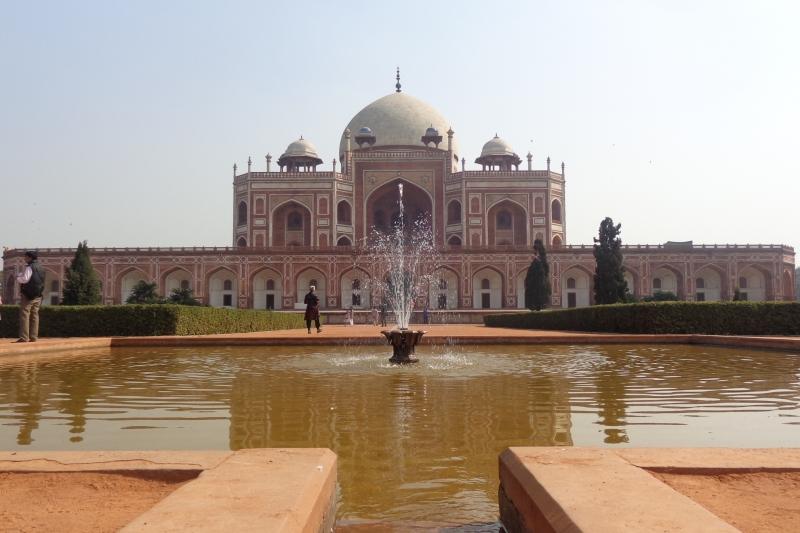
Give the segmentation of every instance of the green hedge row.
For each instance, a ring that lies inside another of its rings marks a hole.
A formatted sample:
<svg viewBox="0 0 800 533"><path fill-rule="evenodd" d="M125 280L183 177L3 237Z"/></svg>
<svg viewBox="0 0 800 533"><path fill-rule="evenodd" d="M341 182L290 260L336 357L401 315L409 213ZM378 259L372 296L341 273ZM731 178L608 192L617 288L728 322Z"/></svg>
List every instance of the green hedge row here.
<svg viewBox="0 0 800 533"><path fill-rule="evenodd" d="M226 309L173 305L117 305L113 306L45 306L40 309L40 337L132 336L175 335L192 335L226 333L236 333L299 328L304 327L303 314L244 309ZM18 333L18 305L2 305L0 309L0 337L16 337Z"/></svg>
<svg viewBox="0 0 800 533"><path fill-rule="evenodd" d="M800 335L800 302L652 302L643 303L604 305L547 311L485 316L484 322L486 326L534 329L598 332L669 334L769 335Z"/></svg>

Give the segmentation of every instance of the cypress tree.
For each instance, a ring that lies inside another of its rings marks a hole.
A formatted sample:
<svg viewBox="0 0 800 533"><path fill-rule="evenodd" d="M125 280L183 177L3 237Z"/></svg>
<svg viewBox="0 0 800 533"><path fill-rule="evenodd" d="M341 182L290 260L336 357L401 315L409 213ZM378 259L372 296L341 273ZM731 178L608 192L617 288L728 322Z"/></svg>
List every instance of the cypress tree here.
<svg viewBox="0 0 800 533"><path fill-rule="evenodd" d="M528 269L525 280L525 305L528 309L538 311L547 305L551 294L551 288L549 274L549 266L545 247L540 239L536 239L534 243L534 257Z"/></svg>
<svg viewBox="0 0 800 533"><path fill-rule="evenodd" d="M101 303L100 280L91 263L87 242L79 243L73 260L66 274L62 300L63 305L95 305Z"/></svg>
<svg viewBox="0 0 800 533"><path fill-rule="evenodd" d="M601 223L599 229L599 237L594 239L594 255L596 262L594 281L595 304L611 304L624 301L627 290L627 284L624 278L623 257L622 258L620 232L621 224L614 225L613 219L606 217Z"/></svg>

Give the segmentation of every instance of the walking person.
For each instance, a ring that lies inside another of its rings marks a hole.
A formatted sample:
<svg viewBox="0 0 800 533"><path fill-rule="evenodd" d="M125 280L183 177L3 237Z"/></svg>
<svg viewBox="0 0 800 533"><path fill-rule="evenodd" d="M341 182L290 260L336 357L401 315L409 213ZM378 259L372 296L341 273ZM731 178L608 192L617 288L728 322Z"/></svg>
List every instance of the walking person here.
<svg viewBox="0 0 800 533"><path fill-rule="evenodd" d="M319 311L319 298L315 293L315 286L309 286L309 291L304 298L304 302L306 305L305 315L304 316L309 335L311 332L311 322L314 321L317 329L317 333L321 333L321 329Z"/></svg>
<svg viewBox="0 0 800 533"><path fill-rule="evenodd" d="M379 324L379 312L377 307L373 307L372 310L372 322L373 326L378 326Z"/></svg>
<svg viewBox="0 0 800 533"><path fill-rule="evenodd" d="M423 311L422 315L424 324L429 324L430 322L430 313L428 305L426 304Z"/></svg>
<svg viewBox="0 0 800 533"><path fill-rule="evenodd" d="M45 279L45 273L38 261L38 257L36 251L26 251L25 257L26 266L21 273L17 273L16 280L20 285L21 298L19 318L19 339L15 342L36 342L38 338L39 322L39 309L42 301Z"/></svg>

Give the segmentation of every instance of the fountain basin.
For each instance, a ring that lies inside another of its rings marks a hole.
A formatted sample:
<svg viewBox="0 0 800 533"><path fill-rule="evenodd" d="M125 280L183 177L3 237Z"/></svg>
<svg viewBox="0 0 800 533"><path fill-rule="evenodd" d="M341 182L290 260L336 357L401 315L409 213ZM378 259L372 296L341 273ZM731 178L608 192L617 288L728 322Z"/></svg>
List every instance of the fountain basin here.
<svg viewBox="0 0 800 533"><path fill-rule="evenodd" d="M415 352L415 347L419 342L426 331L420 330L395 329L391 330L383 330L381 333L386 337L388 344L393 347L393 354L389 361L394 364L409 364L418 362L418 359L411 357Z"/></svg>

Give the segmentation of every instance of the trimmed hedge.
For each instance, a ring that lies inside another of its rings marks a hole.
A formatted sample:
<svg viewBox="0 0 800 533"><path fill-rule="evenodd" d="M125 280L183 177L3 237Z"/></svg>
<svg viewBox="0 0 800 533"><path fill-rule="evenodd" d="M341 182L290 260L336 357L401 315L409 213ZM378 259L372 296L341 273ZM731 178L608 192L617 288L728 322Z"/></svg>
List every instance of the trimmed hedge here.
<svg viewBox="0 0 800 533"><path fill-rule="evenodd" d="M299 328L305 327L302 313L290 313L245 309L225 309L164 304L160 305L72 306L43 306L40 310L40 337L49 337L190 335L249 332ZM19 308L15 305L2 305L0 309L0 337L16 337L18 333L18 322Z"/></svg>
<svg viewBox="0 0 800 533"><path fill-rule="evenodd" d="M596 332L667 334L768 335L800 335L800 302L651 302L643 303L602 305L578 308L484 316L485 326L498 327Z"/></svg>

